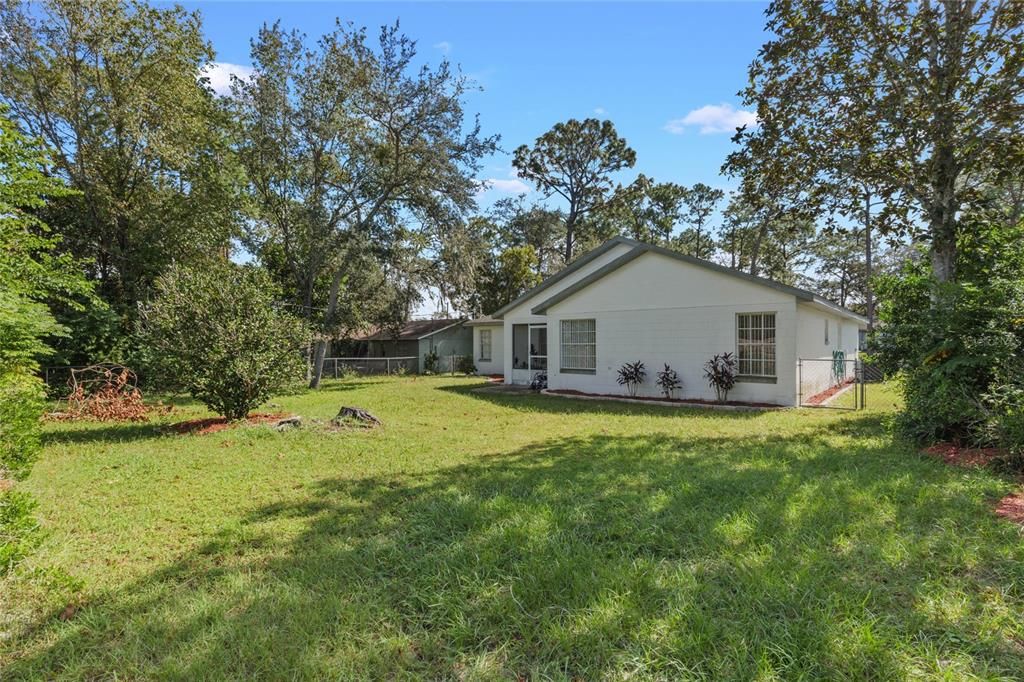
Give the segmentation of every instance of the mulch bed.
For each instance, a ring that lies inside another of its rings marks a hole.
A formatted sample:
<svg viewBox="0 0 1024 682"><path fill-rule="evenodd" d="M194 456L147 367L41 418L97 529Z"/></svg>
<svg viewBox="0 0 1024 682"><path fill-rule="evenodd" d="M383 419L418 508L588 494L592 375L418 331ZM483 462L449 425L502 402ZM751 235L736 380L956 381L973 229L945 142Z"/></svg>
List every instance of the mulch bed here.
<svg viewBox="0 0 1024 682"><path fill-rule="evenodd" d="M811 397L804 401L804 405L820 405L822 404L852 384L854 380L850 379L841 384L829 388Z"/></svg>
<svg viewBox="0 0 1024 682"><path fill-rule="evenodd" d="M230 421L223 417L196 419L179 422L171 425L167 428L176 434L197 434L202 435L226 430L242 424L251 425L270 423L279 421L291 415L284 413L252 413L243 421Z"/></svg>
<svg viewBox="0 0 1024 682"><path fill-rule="evenodd" d="M995 513L999 516L1007 519L1021 525L1024 525L1024 493L1018 492L1006 496L995 506Z"/></svg>
<svg viewBox="0 0 1024 682"><path fill-rule="evenodd" d="M721 402L698 399L689 399L641 396L629 396L610 394L597 394L568 389L556 389L547 391L553 394L574 396L625 399L642 401L661 402L680 404L706 405L713 406L722 405L738 407L779 408L777 404L754 402L732 401Z"/></svg>
<svg viewBox="0 0 1024 682"><path fill-rule="evenodd" d="M928 455L941 460L948 464L957 466L978 468L986 466L992 461L1004 453L997 448L978 448L962 447L952 443L940 443L927 448L923 452Z"/></svg>
<svg viewBox="0 0 1024 682"><path fill-rule="evenodd" d="M952 443L939 443L923 450L926 455L939 459L948 464L968 468L983 468L997 458L1005 454L1002 450L995 448L976 448L962 447ZM994 509L996 515L1018 524L1024 526L1024 492L1016 492L1008 495L997 502Z"/></svg>

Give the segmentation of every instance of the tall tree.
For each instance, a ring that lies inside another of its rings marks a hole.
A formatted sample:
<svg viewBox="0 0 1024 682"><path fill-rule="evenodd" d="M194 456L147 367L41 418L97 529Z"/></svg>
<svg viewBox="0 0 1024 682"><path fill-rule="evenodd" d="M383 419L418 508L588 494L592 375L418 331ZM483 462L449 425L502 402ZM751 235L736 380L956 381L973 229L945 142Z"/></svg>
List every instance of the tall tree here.
<svg viewBox="0 0 1024 682"><path fill-rule="evenodd" d="M829 300L862 313L866 313L870 294L867 257L878 249L873 242L870 249L865 248L865 236L862 231L853 229L824 230L809 247L810 254L814 257L814 276L805 278L807 286Z"/></svg>
<svg viewBox="0 0 1024 682"><path fill-rule="evenodd" d="M90 275L98 281L98 291L122 315L124 331L130 329L139 301L146 297L157 275L171 262L226 249L236 223L233 179L222 110L199 73L215 55L201 32L199 14L176 7L158 8L133 0L103 0L85 3L74 0L50 0L32 5L15 1L0 4L0 97L8 104L19 125L54 149L51 171L78 192L51 203L46 209L48 222L63 236L60 248L88 261Z"/></svg>
<svg viewBox="0 0 1024 682"><path fill-rule="evenodd" d="M564 266L565 215L562 211L534 203L528 204L525 195L498 200L489 212L489 220L494 224L496 245L501 250L522 246L528 246L534 250L537 275L545 276L551 274Z"/></svg>
<svg viewBox="0 0 1024 682"><path fill-rule="evenodd" d="M349 262L340 255L353 242L368 245L383 260L396 251L391 249L407 227L452 223L475 205L479 160L496 148L497 138L481 136L479 122L466 127L463 100L470 84L446 62L415 69L416 45L395 26L382 27L376 41L369 41L364 30L341 24L312 50L305 50L301 37L286 33L277 26L264 29L252 47L256 71L248 81L235 81L233 88L245 123L242 138L257 208L255 215L270 239L280 240L305 301L310 301L320 271L331 273L320 326L325 330L333 327ZM318 386L328 342L326 333L316 343L311 386ZM266 146L281 159L268 174L261 158Z"/></svg>
<svg viewBox="0 0 1024 682"><path fill-rule="evenodd" d="M741 133L748 148L761 144L791 169L783 175L799 185L848 171L846 151L855 148L872 160L855 168L857 178L871 185L891 186L909 198L910 219L899 224L911 226L912 236L928 244L933 275L938 282L956 281L957 246L964 228L958 216L978 203L981 189L1017 161L1024 129L1024 3L1007 0L926 0L916 3L879 3L863 0L824 3L817 0L776 0L769 9L767 28L774 35L750 67L750 84L743 93L746 104L756 106L761 127Z"/></svg>
<svg viewBox="0 0 1024 682"><path fill-rule="evenodd" d="M675 183L658 183L641 173L634 182L617 192L608 208L592 218L595 225L592 229L602 239L618 233L638 240L667 247L673 245L673 233L682 216L685 188Z"/></svg>
<svg viewBox="0 0 1024 682"><path fill-rule="evenodd" d="M497 310L540 282L542 277L537 273L536 254L534 250L524 245L505 249L491 260L483 271L479 288L481 312L488 313Z"/></svg>
<svg viewBox="0 0 1024 682"><path fill-rule="evenodd" d="M577 237L577 226L582 217L606 207L616 188L611 175L635 164L636 154L617 133L611 121L589 118L582 121L571 119L563 123L558 123L549 131L537 138L533 146L522 145L515 150L512 163L521 177L530 181L549 196L558 195L566 201L564 261L572 262Z"/></svg>
<svg viewBox="0 0 1024 682"><path fill-rule="evenodd" d="M703 183L697 183L691 187L685 188L682 197L685 208L682 214L682 221L690 227L680 235L679 244L682 251L698 258L708 259L713 255L714 247L714 239L710 232L708 222L726 193L722 190L713 188ZM708 232L706 240L704 234L706 227Z"/></svg>

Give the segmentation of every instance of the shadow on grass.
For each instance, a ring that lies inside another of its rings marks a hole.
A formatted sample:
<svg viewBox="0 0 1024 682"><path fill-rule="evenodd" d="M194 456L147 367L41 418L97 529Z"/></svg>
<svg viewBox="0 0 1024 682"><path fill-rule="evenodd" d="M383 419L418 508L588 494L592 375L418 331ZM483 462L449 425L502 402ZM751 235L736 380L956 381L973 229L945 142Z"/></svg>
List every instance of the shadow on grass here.
<svg viewBox="0 0 1024 682"><path fill-rule="evenodd" d="M42 442L44 446L64 444L115 443L154 439L167 434L167 424L163 422L115 422L111 423L65 422L47 428L42 435Z"/></svg>
<svg viewBox="0 0 1024 682"><path fill-rule="evenodd" d="M721 410L709 408L680 406L674 407L617 402L613 400L600 401L592 400L577 400L570 398L545 395L531 392L525 393L493 391L486 385L474 385L456 384L437 387L438 389L465 397L485 401L499 406L517 410L534 412L538 411L555 414L598 414L621 415L642 415L672 417L687 417L702 416L747 419L762 415L765 411L731 410Z"/></svg>
<svg viewBox="0 0 1024 682"><path fill-rule="evenodd" d="M902 452L880 438L840 439L823 427L794 437L696 438L662 436L557 438L529 448L426 474L323 479L297 498L252 510L196 551L84 608L70 623L42 622L28 653L10 667L11 677L304 678L376 679L385 678L714 678L898 678L912 671L995 676L1021 670L1024 653L1007 644L1006 630L1021 630L999 610L1002 598L1011 616L1024 602L1024 552L1014 531L989 519L983 500L994 484L983 476L969 477ZM849 420L858 433L870 434L872 418Z"/></svg>

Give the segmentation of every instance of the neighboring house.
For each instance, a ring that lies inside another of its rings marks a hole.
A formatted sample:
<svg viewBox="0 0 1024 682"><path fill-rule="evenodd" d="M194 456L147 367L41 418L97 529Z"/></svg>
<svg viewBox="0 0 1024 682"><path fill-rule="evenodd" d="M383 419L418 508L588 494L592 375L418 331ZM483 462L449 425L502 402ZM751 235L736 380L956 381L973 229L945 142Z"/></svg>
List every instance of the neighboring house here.
<svg viewBox="0 0 1024 682"><path fill-rule="evenodd" d="M507 383L526 384L540 371L548 371L548 388L576 390L596 394L622 394L624 389L616 383L618 367L627 362L644 361L648 376L638 395L659 396L655 374L667 363L682 377L683 387L676 397L713 400L715 396L704 377L703 364L714 355L730 351L738 358L740 378L729 399L785 405L798 404L798 359L831 359L835 350L842 350L850 360L857 356L860 330L867 328L865 318L809 292L627 238L617 236L582 257L488 317L472 321L474 357L478 368L484 367L484 355L491 356L487 368L500 369Z"/></svg>
<svg viewBox="0 0 1024 682"><path fill-rule="evenodd" d="M473 329L473 339L472 343L473 355L473 360L479 374L484 375L504 375L504 342L502 329L503 325L502 320L489 317L483 317L465 323Z"/></svg>
<svg viewBox="0 0 1024 682"><path fill-rule="evenodd" d="M361 357L375 358L392 357L416 357L415 363L410 363L410 370L417 372L423 371L424 357L433 350L441 360L441 367L447 370L451 355L462 356L469 355L473 349L473 335L462 319L410 320L397 330L380 330L356 337L352 341L365 348L365 352L360 353Z"/></svg>

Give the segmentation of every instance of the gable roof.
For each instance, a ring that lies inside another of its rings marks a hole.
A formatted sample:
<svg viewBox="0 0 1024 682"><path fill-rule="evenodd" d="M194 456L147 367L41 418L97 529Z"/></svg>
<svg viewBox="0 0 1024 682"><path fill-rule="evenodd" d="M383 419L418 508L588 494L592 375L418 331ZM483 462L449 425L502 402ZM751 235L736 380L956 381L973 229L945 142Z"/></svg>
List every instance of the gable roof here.
<svg viewBox="0 0 1024 682"><path fill-rule="evenodd" d="M419 340L425 338L462 323L462 319L451 318L443 319L411 320L403 324L396 334L391 331L380 329L357 337L353 340L368 341L396 341Z"/></svg>
<svg viewBox="0 0 1024 682"><path fill-rule="evenodd" d="M527 291L509 303L490 314L490 318L501 318L505 313L572 274L619 244L638 244L639 242L623 237L615 237L608 240L596 248L583 255L558 272L544 279L541 283Z"/></svg>
<svg viewBox="0 0 1024 682"><path fill-rule="evenodd" d="M624 237L617 237L602 244L604 251L616 244L628 244L633 247L630 251L616 258L530 309L533 314L543 314L552 306L568 298L626 264L647 253L656 253L685 263L744 280L748 282L768 287L793 296L802 301L824 307L836 313L863 323L867 321L865 317L829 301L809 291L783 284L655 245L648 244ZM543 283L537 287L523 295L520 299L528 298L542 291Z"/></svg>

